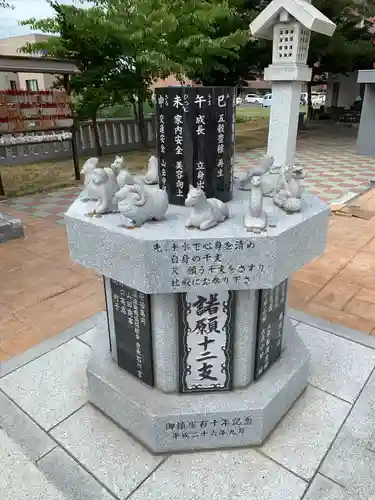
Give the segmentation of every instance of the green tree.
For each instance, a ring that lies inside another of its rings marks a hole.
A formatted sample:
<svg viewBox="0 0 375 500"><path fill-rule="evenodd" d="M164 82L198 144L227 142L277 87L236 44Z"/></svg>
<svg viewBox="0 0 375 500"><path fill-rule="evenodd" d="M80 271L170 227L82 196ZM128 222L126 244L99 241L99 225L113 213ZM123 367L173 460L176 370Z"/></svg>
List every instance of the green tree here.
<svg viewBox="0 0 375 500"><path fill-rule="evenodd" d="M307 85L308 91L308 100L309 118L312 113L311 90L312 85L325 73L346 74L359 69L371 68L373 56L373 47L371 41L372 36L370 30L371 25L370 14L374 7L374 1L358 2L354 0L315 0L313 5L336 24L336 29L332 37L312 33L308 57L308 64L312 69L312 76Z"/></svg>
<svg viewBox="0 0 375 500"><path fill-rule="evenodd" d="M224 0L136 0L97 0L96 4L101 7L108 17L114 33L123 48L124 56L134 70L135 86L138 107L137 111L141 133L143 129L143 102L149 97L151 83L158 78L163 78L173 73L182 79L185 75L195 77L208 69L217 67L215 56L221 56L221 67L228 72L233 60L238 59L238 52L247 39L247 30L234 29L221 35L217 34L217 27L233 21L236 11ZM121 82L121 73L118 78Z"/></svg>
<svg viewBox="0 0 375 500"><path fill-rule="evenodd" d="M211 55L210 64L206 64L199 69L196 74L197 78L205 85L246 85L247 80L262 73L265 66L269 64L271 60L271 52L272 46L271 42L252 38L249 34L249 24L260 12L266 5L263 0L229 0L229 6L233 14L228 20L224 20L217 24L215 28L215 36L220 37L228 35L234 32L240 32L245 34L243 42L236 56L228 60L225 55L219 53Z"/></svg>
<svg viewBox="0 0 375 500"><path fill-rule="evenodd" d="M95 111L94 102L103 103L107 97L113 102L117 99L126 97L136 109L142 143L147 143L144 121L143 103L150 97L150 86L155 79L165 77L173 73L181 78L185 75L195 75L212 66L217 67L214 57L220 55L222 68L225 64L228 72L232 60L238 58L238 52L247 39L247 30L237 29L219 36L216 28L226 22L232 22L236 12L225 0L122 0L96 0L93 7L85 9L60 4L56 1L50 0L50 4L56 13L55 17L39 21L32 19L22 22L33 29L59 36L47 41L30 44L24 49L31 53L44 48L50 55L75 59L78 67L82 72L81 76L72 78L72 89L83 97L80 102L88 109ZM86 102L85 93L90 97L90 105Z"/></svg>
<svg viewBox="0 0 375 500"><path fill-rule="evenodd" d="M100 108L110 105L123 99L123 93L115 86L115 79L118 75L119 59L122 50L109 30L101 9L95 7L84 9L69 5L64 5L52 0L49 3L54 11L55 17L41 20L31 19L21 22L34 30L38 30L55 36L40 42L26 44L23 50L31 54L43 50L48 56L73 59L81 73L71 77L70 90L73 94L74 112L76 120L91 119L93 123L96 150L99 157L102 152L97 127L97 114ZM123 70L122 75L125 83L125 76L131 74ZM62 85L64 80L58 79L57 84Z"/></svg>

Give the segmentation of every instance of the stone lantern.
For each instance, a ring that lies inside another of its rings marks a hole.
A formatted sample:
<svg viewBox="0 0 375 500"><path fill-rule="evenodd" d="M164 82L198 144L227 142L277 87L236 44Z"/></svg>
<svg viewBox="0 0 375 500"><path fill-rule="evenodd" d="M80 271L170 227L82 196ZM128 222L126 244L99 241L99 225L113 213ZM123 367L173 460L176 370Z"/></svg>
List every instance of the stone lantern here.
<svg viewBox="0 0 375 500"><path fill-rule="evenodd" d="M272 99L267 154L274 157L274 164L273 171L276 179L282 166L290 165L294 163L301 91L302 83L311 80L311 69L306 65L311 31L331 36L335 29L335 24L309 3L303 0L273 0L250 25L250 31L254 37L273 40L272 64L264 70L264 80L272 82Z"/></svg>

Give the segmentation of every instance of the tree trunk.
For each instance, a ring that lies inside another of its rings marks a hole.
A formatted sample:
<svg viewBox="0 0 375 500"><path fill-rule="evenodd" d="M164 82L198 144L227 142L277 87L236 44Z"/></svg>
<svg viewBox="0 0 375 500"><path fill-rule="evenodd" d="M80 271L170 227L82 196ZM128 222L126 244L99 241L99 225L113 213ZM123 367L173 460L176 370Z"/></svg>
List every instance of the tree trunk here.
<svg viewBox="0 0 375 500"><path fill-rule="evenodd" d="M138 110L138 122L140 135L141 145L147 148L148 144L147 135L147 131L145 126L145 122L143 104L144 100L143 98L143 94L142 90L138 90L138 100L137 104Z"/></svg>
<svg viewBox="0 0 375 500"><path fill-rule="evenodd" d="M133 98L131 102L132 105L134 117L137 123L139 122L137 107L136 101Z"/></svg>
<svg viewBox="0 0 375 500"><path fill-rule="evenodd" d="M94 138L96 155L100 158L102 155L102 148L100 143L100 139L97 122L97 119L96 112L92 118L92 122L94 134Z"/></svg>
<svg viewBox="0 0 375 500"><path fill-rule="evenodd" d="M307 114L308 120L312 120L313 116L312 96L312 81L308 81L310 82L307 82L307 100L308 112Z"/></svg>

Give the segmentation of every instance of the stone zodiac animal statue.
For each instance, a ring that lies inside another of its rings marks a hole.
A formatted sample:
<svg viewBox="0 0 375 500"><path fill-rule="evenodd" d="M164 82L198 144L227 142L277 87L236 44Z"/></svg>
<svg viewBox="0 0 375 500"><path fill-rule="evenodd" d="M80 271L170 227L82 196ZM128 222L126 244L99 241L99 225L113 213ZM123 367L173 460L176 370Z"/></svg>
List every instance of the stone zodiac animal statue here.
<svg viewBox="0 0 375 500"><path fill-rule="evenodd" d="M143 179L145 184L151 185L160 183L159 182L158 161L158 160L155 156L151 156L149 159L148 164L148 170L146 174Z"/></svg>
<svg viewBox="0 0 375 500"><path fill-rule="evenodd" d="M261 176L254 175L251 180L251 193L249 203L249 211L244 217L244 226L249 232L259 233L265 230L267 226L268 218L266 213L263 207L263 193L261 183Z"/></svg>
<svg viewBox="0 0 375 500"><path fill-rule="evenodd" d="M125 168L121 170L120 170L117 176L117 182L120 189L121 189L126 185L132 185L138 183L131 173L126 169Z"/></svg>
<svg viewBox="0 0 375 500"><path fill-rule="evenodd" d="M115 159L110 166L117 176L118 176L119 172L125 168L125 165L123 157L117 156L116 155Z"/></svg>
<svg viewBox="0 0 375 500"><path fill-rule="evenodd" d="M301 169L296 169L291 166L284 168L281 173L276 187L274 191L273 200L274 204L288 213L293 213L301 211L301 200L303 192L303 188L300 183L300 178L299 174Z"/></svg>
<svg viewBox="0 0 375 500"><path fill-rule="evenodd" d="M185 224L186 228L195 227L201 230L206 230L215 226L229 217L229 210L227 205L221 201L215 198L207 199L203 190L190 185L188 195L185 201L185 206L193 208L188 219Z"/></svg>
<svg viewBox="0 0 375 500"><path fill-rule="evenodd" d="M274 157L267 155L261 158L256 166L249 169L244 178L240 180L240 190L251 190L251 180L253 176L262 176L268 172L272 166L274 161Z"/></svg>
<svg viewBox="0 0 375 500"><path fill-rule="evenodd" d="M115 195L120 213L125 217L127 221L125 225L130 228L142 226L146 221L153 220L162 220L167 212L168 206L168 196L166 192L158 188L147 188L146 186L137 184L126 185L119 191Z"/></svg>
<svg viewBox="0 0 375 500"><path fill-rule="evenodd" d="M115 194L118 190L118 185L116 180L116 176L112 169L107 167L108 168L95 168L92 173L90 183L88 187L89 192L93 194L98 201L93 211L93 215L106 213L116 211L116 201L114 197Z"/></svg>
<svg viewBox="0 0 375 500"><path fill-rule="evenodd" d="M86 190L88 197L84 199L80 200L83 202L87 202L91 200L95 200L97 198L94 198L94 193L90 193L89 186L91 181L91 177L93 172L95 168L97 168L99 162L99 158L93 157L87 160L84 164L81 171L81 175L84 175L84 186Z"/></svg>

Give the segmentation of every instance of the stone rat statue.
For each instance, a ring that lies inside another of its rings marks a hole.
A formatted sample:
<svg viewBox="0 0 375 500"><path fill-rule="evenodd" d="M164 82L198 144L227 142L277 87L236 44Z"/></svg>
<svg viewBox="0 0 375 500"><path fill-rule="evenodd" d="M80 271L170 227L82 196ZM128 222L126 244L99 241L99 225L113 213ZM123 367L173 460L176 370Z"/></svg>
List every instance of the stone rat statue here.
<svg viewBox="0 0 375 500"><path fill-rule="evenodd" d="M148 186L137 184L126 185L119 191L115 195L118 205L118 210L130 223L125 223L129 227L141 227L146 221L153 220L162 220L167 212L169 202L167 193L159 188L146 188Z"/></svg>

